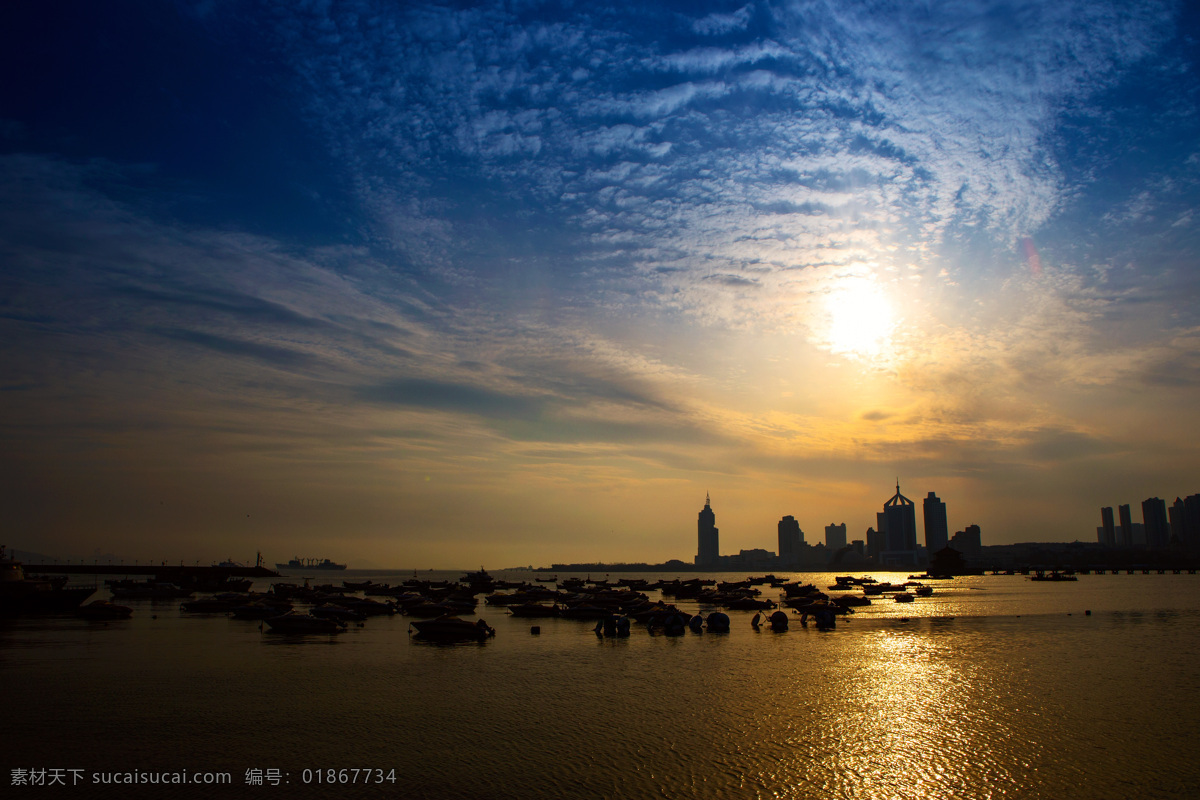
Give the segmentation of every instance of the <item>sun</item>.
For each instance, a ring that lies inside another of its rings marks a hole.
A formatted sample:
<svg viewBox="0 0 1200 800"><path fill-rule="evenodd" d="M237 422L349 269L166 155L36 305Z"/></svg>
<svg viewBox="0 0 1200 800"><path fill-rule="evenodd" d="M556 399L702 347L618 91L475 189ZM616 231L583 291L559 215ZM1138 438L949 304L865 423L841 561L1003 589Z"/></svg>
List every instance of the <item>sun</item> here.
<svg viewBox="0 0 1200 800"><path fill-rule="evenodd" d="M891 303L880 287L871 278L857 277L846 277L839 280L826 297L825 301L829 322L826 338L829 349L834 353L862 358L871 358L879 356L889 342L895 326L894 314Z"/></svg>

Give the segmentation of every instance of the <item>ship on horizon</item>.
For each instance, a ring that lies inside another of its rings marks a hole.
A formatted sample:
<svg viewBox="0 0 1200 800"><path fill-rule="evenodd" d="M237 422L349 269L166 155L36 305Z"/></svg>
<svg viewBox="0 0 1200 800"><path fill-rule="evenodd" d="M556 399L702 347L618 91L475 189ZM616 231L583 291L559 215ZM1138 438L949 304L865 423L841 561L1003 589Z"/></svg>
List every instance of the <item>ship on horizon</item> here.
<svg viewBox="0 0 1200 800"><path fill-rule="evenodd" d="M302 559L298 557L294 557L288 563L276 563L276 569L281 570L346 570L347 564L338 564L327 558L323 559Z"/></svg>

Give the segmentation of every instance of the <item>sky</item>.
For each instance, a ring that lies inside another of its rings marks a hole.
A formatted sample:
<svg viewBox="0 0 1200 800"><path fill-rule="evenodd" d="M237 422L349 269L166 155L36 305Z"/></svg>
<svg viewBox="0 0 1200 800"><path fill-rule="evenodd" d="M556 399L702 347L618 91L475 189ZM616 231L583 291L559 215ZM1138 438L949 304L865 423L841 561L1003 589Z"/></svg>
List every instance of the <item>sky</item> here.
<svg viewBox="0 0 1200 800"><path fill-rule="evenodd" d="M7 544L45 554L201 561L330 557L357 567L499 567L557 562L690 560L696 551L696 515L710 494L724 553L775 546L778 519L793 514L812 545L836 522L860 539L896 488L919 503L932 490L947 503L950 532L978 523L984 543L1094 540L1100 509L1200 493L1200 9L1185 2L480 2L115 2L9 3L0 7L0 476Z"/></svg>

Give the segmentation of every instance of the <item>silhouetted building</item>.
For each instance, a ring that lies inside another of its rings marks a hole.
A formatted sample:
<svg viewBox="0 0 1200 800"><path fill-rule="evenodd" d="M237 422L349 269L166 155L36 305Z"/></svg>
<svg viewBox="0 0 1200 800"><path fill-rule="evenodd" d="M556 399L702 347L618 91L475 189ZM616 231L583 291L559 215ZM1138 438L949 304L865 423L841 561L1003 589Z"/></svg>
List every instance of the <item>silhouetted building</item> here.
<svg viewBox="0 0 1200 800"><path fill-rule="evenodd" d="M826 547L836 552L847 545L846 523L840 524L830 524L825 527L825 541Z"/></svg>
<svg viewBox="0 0 1200 800"><path fill-rule="evenodd" d="M949 547L967 556L977 556L982 553L981 530L978 525L969 525L963 530L955 533L949 542Z"/></svg>
<svg viewBox="0 0 1200 800"><path fill-rule="evenodd" d="M915 503L900 493L899 484L897 480L895 495L885 503L882 515L882 532L885 538L885 550L880 554L881 564L906 565L914 565L918 558L918 549L916 537Z"/></svg>
<svg viewBox="0 0 1200 800"><path fill-rule="evenodd" d="M773 569L777 563L776 553L759 548L740 550L737 557L740 561L739 568L765 570Z"/></svg>
<svg viewBox="0 0 1200 800"><path fill-rule="evenodd" d="M1170 532L1165 501L1155 496L1142 501L1142 506L1146 546L1151 549L1167 549L1170 537Z"/></svg>
<svg viewBox="0 0 1200 800"><path fill-rule="evenodd" d="M1195 494L1185 498L1183 502L1183 545L1190 550L1200 550L1200 494Z"/></svg>
<svg viewBox="0 0 1200 800"><path fill-rule="evenodd" d="M695 565L703 567L715 567L719 561L719 531L715 524L715 515L710 506L710 497L706 494L705 506L698 514L698 550L695 560Z"/></svg>
<svg viewBox="0 0 1200 800"><path fill-rule="evenodd" d="M779 561L781 565L789 566L794 565L799 561L801 547L804 542L803 533L797 520L792 515L786 515L779 521L778 526Z"/></svg>
<svg viewBox="0 0 1200 800"><path fill-rule="evenodd" d="M1129 504L1125 504L1118 507L1118 511L1121 527L1121 547L1130 548L1134 546L1133 533L1133 525L1131 519L1130 508Z"/></svg>
<svg viewBox="0 0 1200 800"><path fill-rule="evenodd" d="M1184 528L1184 504L1182 499L1177 497L1173 504L1168 510L1170 533L1170 542L1173 547L1183 547L1186 540L1186 534Z"/></svg>
<svg viewBox="0 0 1200 800"><path fill-rule="evenodd" d="M884 536L882 532L878 531L874 528L868 528L865 535L867 552L868 557L877 558L884 549ZM882 517L881 514L876 517Z"/></svg>
<svg viewBox="0 0 1200 800"><path fill-rule="evenodd" d="M1116 544L1116 537L1115 526L1112 507L1101 507L1103 537L1099 539L1099 543L1109 547L1114 547Z"/></svg>
<svg viewBox="0 0 1200 800"><path fill-rule="evenodd" d="M931 555L947 546L949 537L946 507L945 503L937 497L935 493L931 491L923 501L923 512L925 535L925 545L927 553Z"/></svg>

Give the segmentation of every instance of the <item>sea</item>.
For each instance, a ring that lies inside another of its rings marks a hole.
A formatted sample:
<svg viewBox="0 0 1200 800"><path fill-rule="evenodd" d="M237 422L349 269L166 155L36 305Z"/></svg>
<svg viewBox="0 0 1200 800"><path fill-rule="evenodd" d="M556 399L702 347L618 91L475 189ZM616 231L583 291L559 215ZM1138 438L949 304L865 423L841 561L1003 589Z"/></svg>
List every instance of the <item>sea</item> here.
<svg viewBox="0 0 1200 800"><path fill-rule="evenodd" d="M182 613L177 602L123 601L135 609L132 619L103 623L60 617L0 620L0 673L5 721L0 731L4 797L151 798L510 798L517 800L708 798L912 800L916 798L1200 798L1200 574L1080 575L1078 582L1040 583L1021 575L985 575L934 582L935 594L906 605L879 598L827 631L794 616L787 632L752 627L753 612L730 611L730 633L652 634L636 623L629 638L600 638L586 621L515 618L481 601L477 611L497 632L483 643L437 644L414 639L406 616L375 617L338 635L284 636L226 616ZM317 582L367 579L398 584L413 572L350 570L313 576ZM780 577L828 586L834 573L789 573ZM531 581L546 574L506 570L496 578ZM422 580L458 579L463 573L422 571ZM686 578L698 575L621 574L607 577ZM877 580L904 581L906 574L872 572ZM691 614L715 610L680 600ZM715 574L706 577L735 581L746 575Z"/></svg>

